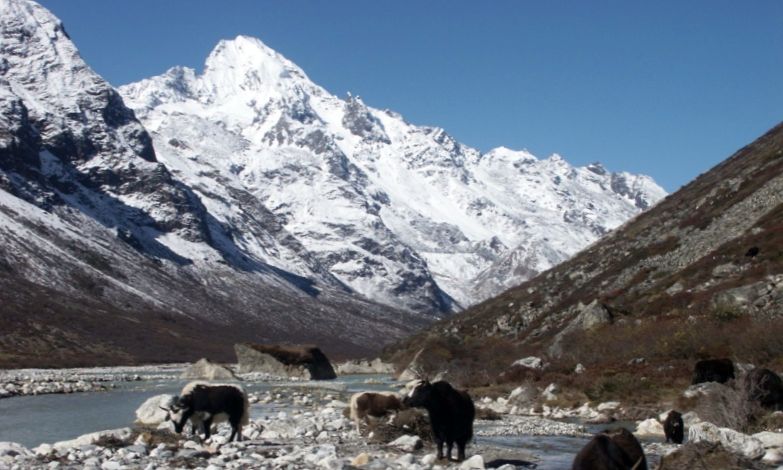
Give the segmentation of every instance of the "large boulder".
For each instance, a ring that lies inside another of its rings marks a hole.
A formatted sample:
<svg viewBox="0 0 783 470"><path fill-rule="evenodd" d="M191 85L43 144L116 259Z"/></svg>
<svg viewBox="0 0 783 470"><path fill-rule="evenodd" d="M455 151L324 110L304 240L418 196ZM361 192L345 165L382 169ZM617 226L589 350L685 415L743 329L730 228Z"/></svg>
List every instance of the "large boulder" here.
<svg viewBox="0 0 783 470"><path fill-rule="evenodd" d="M155 426L165 421L168 413L160 407L169 408L174 399L174 396L169 394L160 394L152 397L146 400L135 412L136 418L136 423L143 425Z"/></svg>
<svg viewBox="0 0 783 470"><path fill-rule="evenodd" d="M744 427L747 423L748 414L747 409L747 402L742 394L730 387L716 382L706 382L691 386L683 392L684 403L688 409L697 415L699 419L721 426L738 429Z"/></svg>
<svg viewBox="0 0 783 470"><path fill-rule="evenodd" d="M635 435L652 436L664 436L664 428L661 422L654 418L650 418L639 422L636 429L634 433Z"/></svg>
<svg viewBox="0 0 783 470"><path fill-rule="evenodd" d="M242 343L234 345L240 373L262 372L277 376L302 378L310 380L330 380L336 378L336 374L329 360L323 352L315 346L309 345L272 345Z"/></svg>
<svg viewBox="0 0 783 470"><path fill-rule="evenodd" d="M695 443L704 442L710 444L720 444L729 451L740 454L750 459L757 459L763 457L766 451L761 439L738 432L728 428L722 428L708 422L703 422L694 425L689 428L689 441Z"/></svg>
<svg viewBox="0 0 783 470"><path fill-rule="evenodd" d="M232 370L222 365L212 362L205 358L201 359L184 370L180 377L184 379L218 380L238 380L238 379Z"/></svg>

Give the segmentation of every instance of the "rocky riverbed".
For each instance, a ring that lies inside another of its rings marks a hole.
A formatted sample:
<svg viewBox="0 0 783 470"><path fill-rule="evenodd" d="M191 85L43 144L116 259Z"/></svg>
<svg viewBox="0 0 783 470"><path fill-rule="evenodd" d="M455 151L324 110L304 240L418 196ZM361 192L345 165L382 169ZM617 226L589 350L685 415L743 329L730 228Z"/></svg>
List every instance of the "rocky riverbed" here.
<svg viewBox="0 0 783 470"><path fill-rule="evenodd" d="M0 370L0 398L7 398L19 396L105 391L116 387L118 383L146 380L170 380L177 376L170 371L176 371L180 369L181 365L169 366L148 366L113 368L41 369L22 369Z"/></svg>
<svg viewBox="0 0 783 470"><path fill-rule="evenodd" d="M335 381L315 382L287 379L260 374L241 376L243 386L249 394L251 422L243 428L243 442L226 442L231 429L226 424L219 426L217 434L205 441L191 434L175 435L154 399L166 400L187 381L178 378L183 367L170 366L139 369L92 369L61 371L7 371L0 374L1 384L33 379L34 384L65 383L69 377L105 386L106 392L79 395L78 407L67 412L78 420L100 399L108 404L97 413L101 418L116 408L117 419L111 422L117 429L89 433L58 441L27 440L27 446L10 442L0 442L0 468L23 469L34 468L142 469L165 468L201 468L336 469L357 467L370 469L409 468L415 469L522 468L555 469L568 467L573 457L599 427L589 422L611 414L618 404L611 403L571 410L529 408L521 405L519 392L493 400L476 397L477 405L485 410L475 424L475 438L466 451L470 459L460 463L436 461L434 446L416 426L385 419L375 421L358 433L346 413L347 402L351 393L361 389L386 389L400 387L385 376L339 378ZM652 469L666 455L681 447L662 443L662 436L655 434L641 439ZM9 397L6 402L38 412L37 400L50 400L48 408L71 397ZM0 441L13 441L14 431L0 428ZM767 435L762 447L773 449L780 444ZM127 401L124 412L116 406L123 400ZM633 430L637 423L621 423ZM45 420L45 415L37 414L35 420ZM140 413L144 407L146 402L148 414Z"/></svg>

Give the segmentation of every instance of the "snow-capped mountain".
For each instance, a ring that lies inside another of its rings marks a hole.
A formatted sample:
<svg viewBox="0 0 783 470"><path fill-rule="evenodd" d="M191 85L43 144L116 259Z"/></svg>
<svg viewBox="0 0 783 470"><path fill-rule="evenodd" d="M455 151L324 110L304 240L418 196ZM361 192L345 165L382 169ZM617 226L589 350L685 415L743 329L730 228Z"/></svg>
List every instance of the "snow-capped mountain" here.
<svg viewBox="0 0 783 470"><path fill-rule="evenodd" d="M300 68L255 38L243 36L220 42L207 59L202 73L178 66L161 75L118 89L151 134L158 160L198 195L211 216L231 230L232 238L241 251L258 260L307 278L332 276L351 290L380 302L413 310L446 311L475 303L560 262L662 198L666 193L647 176L608 172L599 164L576 168L557 155L539 160L528 152L498 148L485 153L461 144L440 128L412 125L394 112L369 107L358 97L338 98L312 82ZM266 230L259 233L257 220Z"/></svg>
<svg viewBox="0 0 783 470"><path fill-rule="evenodd" d="M0 364L51 365L194 359L204 354L230 360L234 341L314 341L337 353L367 353L423 324L425 318L376 303L351 291L289 233L281 220L240 186L221 185L221 174L211 175L209 198L193 172L180 180L175 162L169 162L171 169L158 159L149 134L113 88L86 65L58 19L42 7L28 0L0 0L0 332ZM242 224L227 225L226 212L215 207L221 197L244 218ZM241 143L203 134L201 139L222 150Z"/></svg>

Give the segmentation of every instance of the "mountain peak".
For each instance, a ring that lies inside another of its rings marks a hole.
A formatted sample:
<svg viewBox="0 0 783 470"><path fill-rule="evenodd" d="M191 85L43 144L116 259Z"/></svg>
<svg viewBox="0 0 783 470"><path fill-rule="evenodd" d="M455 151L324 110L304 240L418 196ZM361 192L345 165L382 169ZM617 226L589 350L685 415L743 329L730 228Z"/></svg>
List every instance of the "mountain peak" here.
<svg viewBox="0 0 783 470"><path fill-rule="evenodd" d="M292 62L256 38L248 36L240 35L230 40L221 40L211 52L205 62L204 75L214 85L213 89L224 94L234 93L244 91L257 91L277 86L282 82L292 79L308 79L302 70Z"/></svg>

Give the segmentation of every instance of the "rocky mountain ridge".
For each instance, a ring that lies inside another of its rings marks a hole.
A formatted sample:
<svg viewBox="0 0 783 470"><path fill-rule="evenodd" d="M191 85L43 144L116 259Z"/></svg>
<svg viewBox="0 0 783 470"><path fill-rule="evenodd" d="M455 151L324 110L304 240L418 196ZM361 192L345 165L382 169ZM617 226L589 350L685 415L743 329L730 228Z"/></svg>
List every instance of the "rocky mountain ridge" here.
<svg viewBox="0 0 783 470"><path fill-rule="evenodd" d="M185 67L174 67L164 74L119 88L121 93L151 133L158 157L180 178L195 190L217 218L241 232L252 231L237 196L251 201L298 243L297 250L278 249L279 243L240 238L243 249L257 253L267 262L308 277L314 269L326 270L351 289L380 302L416 310L449 312L494 294L560 262L665 195L649 177L609 172L599 164L576 169L557 155L541 161L528 152L498 148L484 154L460 143L439 128L411 125L395 112L368 107L358 96L336 97L312 82L301 69L257 39L243 36L220 42L207 59L202 74Z"/></svg>
<svg viewBox="0 0 783 470"><path fill-rule="evenodd" d="M467 380L491 383L509 377L513 361L526 355L540 358L561 381L579 381L574 369L593 371L584 387L594 387L604 383L626 388L639 377L687 380L693 360L711 357L732 357L735 361L780 368L783 351L780 347L780 315L783 299L783 124L779 124L754 142L576 256L525 283L414 336L387 351L402 366L415 356L434 367L456 368L455 363L463 364ZM642 384L633 391L642 393L652 387ZM478 367L483 370L479 377L467 372ZM618 378L626 377L629 382L618 385Z"/></svg>
<svg viewBox="0 0 783 470"><path fill-rule="evenodd" d="M308 279L268 264L244 251L235 243L232 228L215 219L197 195L158 160L149 135L116 91L85 64L58 19L36 3L20 0L0 0L0 225L0 330L0 364L8 366L86 364L190 359L206 354L217 359L231 357L233 341L316 341L332 352L344 355L370 352L386 341L405 334L425 322L427 318L377 304L350 292L328 273ZM279 226L265 222L260 211L252 232L256 237L281 238Z"/></svg>

